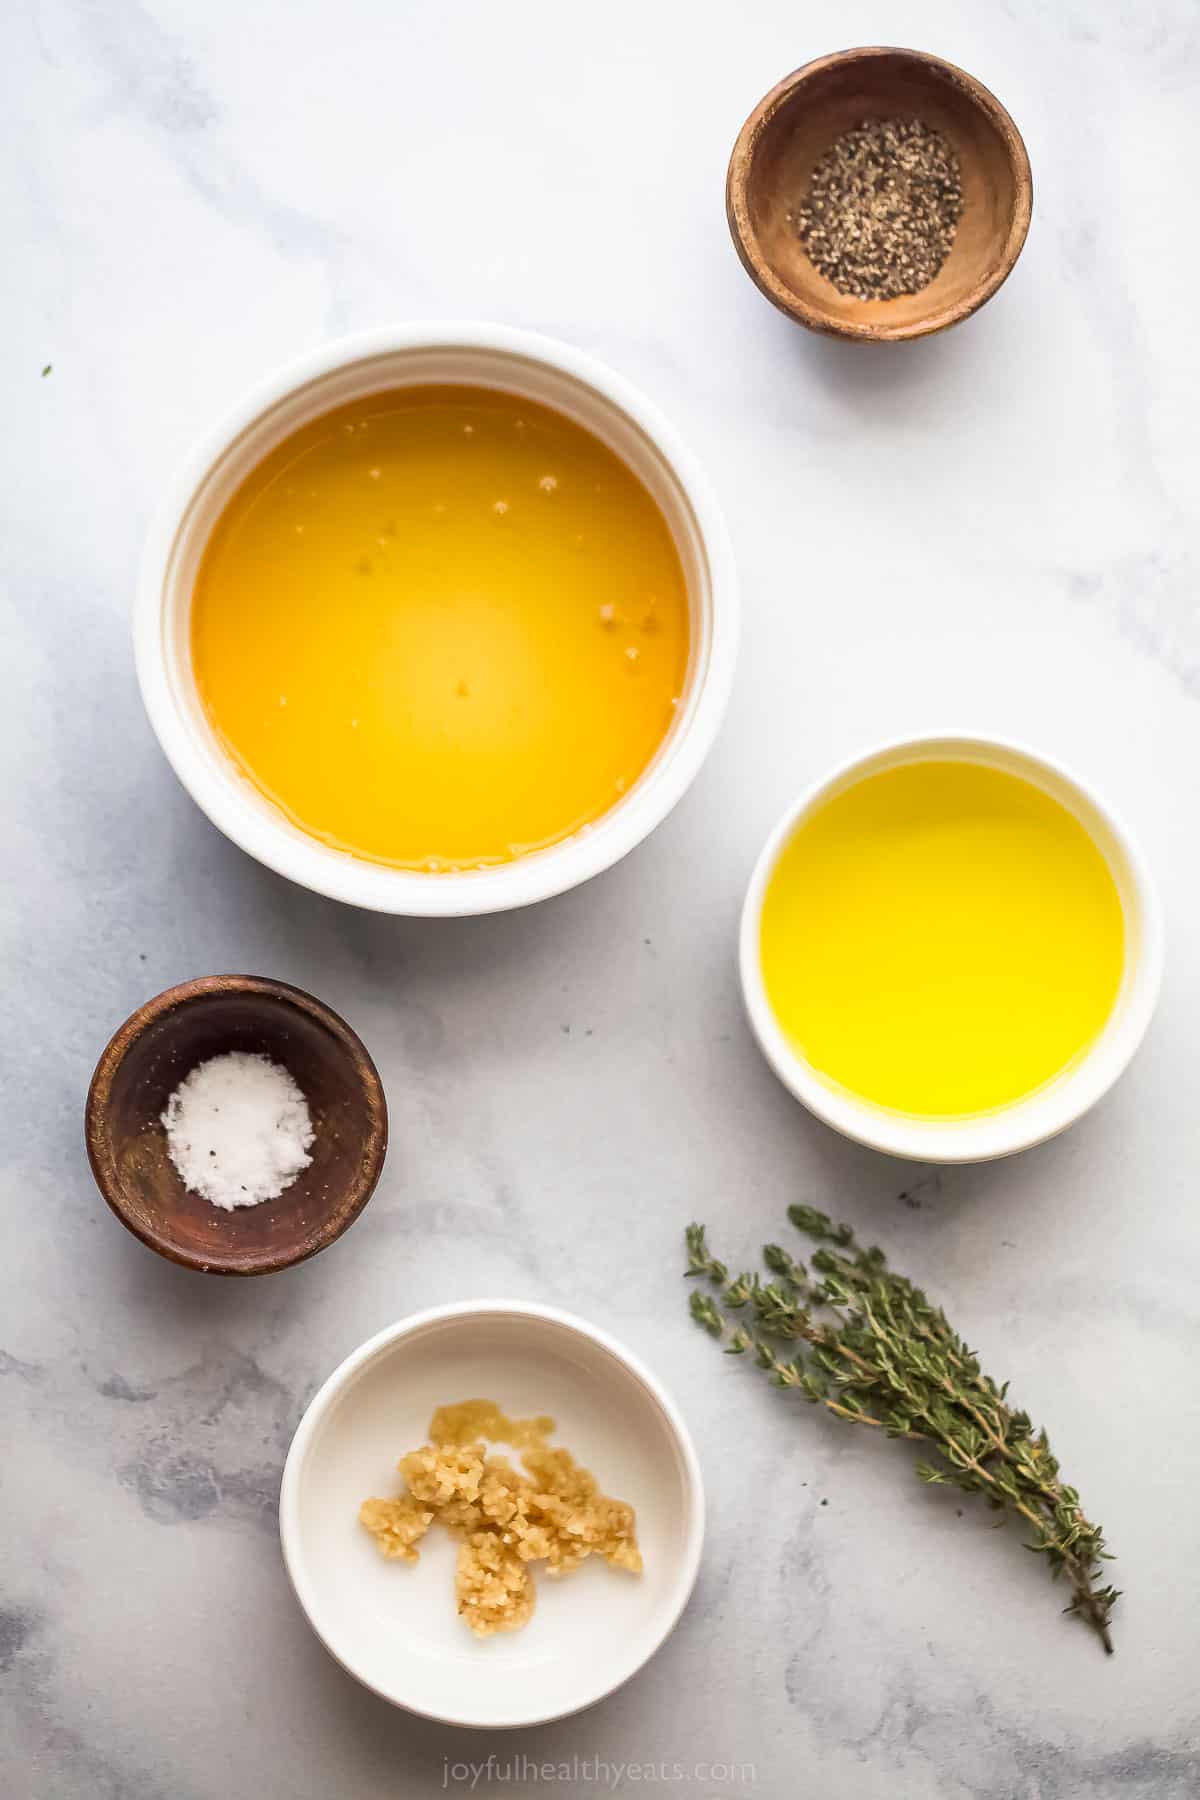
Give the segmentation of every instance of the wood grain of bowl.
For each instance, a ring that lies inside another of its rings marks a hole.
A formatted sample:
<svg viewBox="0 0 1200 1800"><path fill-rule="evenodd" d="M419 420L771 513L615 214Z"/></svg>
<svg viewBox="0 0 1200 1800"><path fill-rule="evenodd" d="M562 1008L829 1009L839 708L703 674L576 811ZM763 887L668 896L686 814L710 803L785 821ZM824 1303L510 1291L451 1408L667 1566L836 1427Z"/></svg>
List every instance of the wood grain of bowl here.
<svg viewBox="0 0 1200 1800"><path fill-rule="evenodd" d="M304 1260L330 1245L359 1216L377 1184L387 1147L387 1108L380 1078L363 1043L339 1015L300 989L266 978L237 974L198 978L167 990L140 1007L116 1032L96 1066L86 1104L84 1137L93 1173L104 1198L122 1223L147 1246L176 1263L205 1273L251 1275L272 1272ZM315 1133L309 1166L275 1199L227 1213L186 1189L169 1157L161 1115L171 1093L197 1064L232 1050L264 1054L290 1071L306 1097Z"/></svg>
<svg viewBox="0 0 1200 1800"><path fill-rule="evenodd" d="M817 332L863 341L901 341L939 332L972 314L996 292L1014 267L1026 237L1032 210L1032 178L1026 149L1012 118L991 92L963 70L932 55L905 49L866 46L823 57L786 76L754 109L738 136L727 171L726 206L729 227L741 262L764 295L791 318ZM789 215L806 193L814 165L836 138L865 120L916 116L950 140L960 160L964 206L954 243L937 277L920 292L887 300L864 300L842 293L812 265Z"/></svg>

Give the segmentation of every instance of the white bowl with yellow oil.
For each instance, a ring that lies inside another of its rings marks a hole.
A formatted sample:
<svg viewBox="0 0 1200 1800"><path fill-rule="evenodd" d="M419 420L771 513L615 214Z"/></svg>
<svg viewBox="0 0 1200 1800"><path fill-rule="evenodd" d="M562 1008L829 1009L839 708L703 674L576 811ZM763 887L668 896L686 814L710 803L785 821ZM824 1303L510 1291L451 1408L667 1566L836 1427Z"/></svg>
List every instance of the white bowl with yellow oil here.
<svg viewBox="0 0 1200 1800"><path fill-rule="evenodd" d="M654 407L619 375L566 344L502 326L454 323L394 326L321 347L264 382L202 442L174 482L148 538L133 622L138 675L150 721L175 772L212 821L250 855L306 888L365 908L407 915L460 915L517 907L569 889L619 860L665 817L698 771L723 716L735 661L738 603L730 545L718 504L691 453Z"/></svg>
<svg viewBox="0 0 1200 1800"><path fill-rule="evenodd" d="M1163 955L1162 913L1145 861L1127 829L1082 781L1051 760L1013 742L948 734L889 742L843 765L807 790L773 830L752 875L740 923L740 973L750 1022L766 1057L784 1084L816 1115L848 1137L890 1154L928 1162L967 1162L1004 1156L1050 1138L1089 1111L1122 1073L1145 1033L1159 992Z"/></svg>

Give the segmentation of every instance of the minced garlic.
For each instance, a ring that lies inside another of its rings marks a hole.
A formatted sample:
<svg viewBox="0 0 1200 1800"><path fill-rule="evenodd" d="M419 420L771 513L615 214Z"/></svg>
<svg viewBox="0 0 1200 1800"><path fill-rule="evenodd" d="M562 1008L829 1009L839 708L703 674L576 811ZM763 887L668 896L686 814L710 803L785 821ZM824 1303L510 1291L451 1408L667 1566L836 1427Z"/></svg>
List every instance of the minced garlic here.
<svg viewBox="0 0 1200 1800"><path fill-rule="evenodd" d="M564 1449L547 1445L555 1422L551 1418L510 1419L491 1401L473 1400L437 1409L430 1426L431 1442L401 1458L399 1465L407 1490L396 1498L364 1500L358 1515L384 1557L415 1563L420 1555L415 1546L435 1520L461 1538L456 1579L457 1610L477 1637L521 1628L531 1616L536 1599L530 1564L543 1561L552 1577L574 1570L590 1555L602 1555L612 1566L636 1574L643 1570L632 1507L599 1493L595 1478ZM483 1438L503 1441L522 1453L525 1469L514 1468L507 1459L488 1455Z"/></svg>

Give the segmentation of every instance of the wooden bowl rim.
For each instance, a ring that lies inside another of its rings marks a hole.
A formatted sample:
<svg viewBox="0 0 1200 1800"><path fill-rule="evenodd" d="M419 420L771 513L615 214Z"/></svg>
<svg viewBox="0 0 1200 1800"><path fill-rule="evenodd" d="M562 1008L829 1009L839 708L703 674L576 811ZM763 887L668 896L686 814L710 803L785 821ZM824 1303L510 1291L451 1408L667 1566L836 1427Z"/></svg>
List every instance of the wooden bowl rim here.
<svg viewBox="0 0 1200 1800"><path fill-rule="evenodd" d="M901 47L874 45L830 53L806 63L783 78L760 101L743 124L731 152L726 181L726 215L733 243L744 268L763 294L785 315L819 333L856 341L906 341L930 335L954 325L980 308L1005 283L1023 249L1032 216L1032 172L1026 148L1017 126L1003 104L982 82L955 64L929 53ZM926 317L901 325L838 319L816 309L781 281L758 250L746 200L748 177L762 132L788 98L815 76L833 67L887 59L940 73L963 92L987 118L1003 141L1013 173L1015 194L1013 216L995 267L964 296Z"/></svg>
<svg viewBox="0 0 1200 1800"><path fill-rule="evenodd" d="M388 1141L388 1111L381 1078L368 1050L352 1027L328 1005L303 989L273 978L242 974L198 977L169 987L135 1009L112 1036L95 1066L85 1105L84 1134L89 1163L99 1191L118 1220L147 1247L175 1264L203 1273L243 1277L272 1273L299 1264L330 1246L358 1218L375 1190L384 1164ZM305 1250L279 1251L243 1268L222 1260L220 1250L201 1256L184 1250L134 1220L127 1210L109 1129L111 1093L116 1074L132 1046L161 1018L185 1008L191 1000L214 994L244 994L303 1012L333 1038L351 1063L365 1093L367 1125L363 1154L339 1204L321 1224Z"/></svg>

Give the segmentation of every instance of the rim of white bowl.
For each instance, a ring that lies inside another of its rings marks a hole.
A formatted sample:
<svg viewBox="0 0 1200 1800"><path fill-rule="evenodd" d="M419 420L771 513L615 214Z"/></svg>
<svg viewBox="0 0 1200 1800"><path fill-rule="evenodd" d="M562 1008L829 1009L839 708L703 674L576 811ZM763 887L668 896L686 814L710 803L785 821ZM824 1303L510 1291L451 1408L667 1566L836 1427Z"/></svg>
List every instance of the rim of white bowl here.
<svg viewBox="0 0 1200 1800"><path fill-rule="evenodd" d="M756 861L742 908L739 935L739 970L745 1009L760 1047L781 1082L815 1115L847 1138L882 1152L913 1161L949 1164L993 1160L1043 1143L1077 1121L1109 1091L1133 1057L1149 1025L1161 987L1165 934L1158 893L1140 848L1128 828L1084 780L1058 760L1015 739L951 730L885 740L853 755L812 783L777 821ZM987 763L1024 776L1069 808L1103 852L1120 892L1126 927L1125 967L1118 1000L1101 1034L1072 1067L1026 1098L988 1113L944 1120L905 1115L875 1107L823 1079L788 1040L767 997L760 956L760 924L766 888L780 855L804 817L839 792L884 769L940 756Z"/></svg>
<svg viewBox="0 0 1200 1800"><path fill-rule="evenodd" d="M140 691L153 730L178 779L214 825L255 860L311 891L369 910L408 916L465 916L512 909L563 893L618 863L662 822L693 782L720 728L732 686L739 628L739 598L732 548L722 510L702 466L671 424L634 384L592 355L544 334L478 320L426 320L369 329L328 342L291 360L261 381L199 440L171 480L147 535L133 614L135 658ZM201 754L194 733L183 717L170 674L165 640L166 590L173 554L190 508L208 478L246 432L269 410L315 381L355 364L408 351L491 351L551 368L598 395L640 431L672 474L690 511L707 570L711 612L707 659L690 712L625 797L584 832L503 865L482 870L423 873L394 868L331 849L275 818L230 761Z"/></svg>
<svg viewBox="0 0 1200 1800"><path fill-rule="evenodd" d="M637 1675L673 1632L691 1596L697 1578L705 1534L706 1504L702 1472L691 1434L675 1401L639 1357L606 1331L565 1310L535 1302L488 1298L433 1306L410 1315L381 1330L349 1354L322 1384L301 1416L285 1460L280 1488L279 1531L284 1563L299 1604L312 1630L335 1661L360 1683L391 1704L440 1723L475 1729L509 1730L536 1726L574 1715L603 1700ZM485 1318L491 1315L540 1319L591 1340L630 1372L662 1413L680 1457L685 1479L687 1524L680 1572L656 1633L646 1649L615 1681L607 1680L570 1707L498 1724L416 1707L378 1685L327 1637L318 1620L318 1609L303 1561L299 1515L301 1472L314 1437L331 1406L355 1375L382 1351L434 1324L458 1318Z"/></svg>

